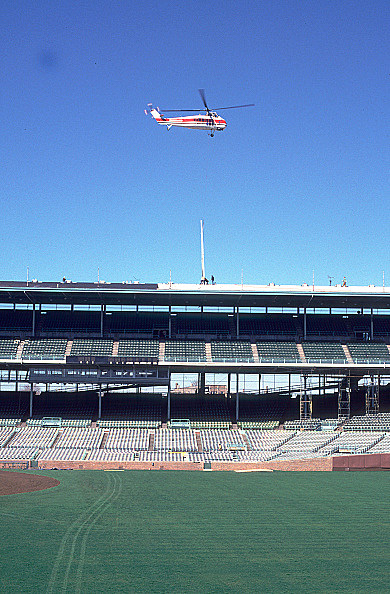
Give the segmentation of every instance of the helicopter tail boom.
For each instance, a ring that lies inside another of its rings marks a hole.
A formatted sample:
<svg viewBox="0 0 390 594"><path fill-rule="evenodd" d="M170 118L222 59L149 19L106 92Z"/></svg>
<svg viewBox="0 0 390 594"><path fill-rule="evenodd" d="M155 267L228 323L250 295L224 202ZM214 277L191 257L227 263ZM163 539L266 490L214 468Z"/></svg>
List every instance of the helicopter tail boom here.
<svg viewBox="0 0 390 594"><path fill-rule="evenodd" d="M153 109L152 104L148 104L149 109L144 111L146 114L150 113L155 120L159 123L163 123L166 122L167 118L165 118L163 114L160 113L159 108L154 108Z"/></svg>

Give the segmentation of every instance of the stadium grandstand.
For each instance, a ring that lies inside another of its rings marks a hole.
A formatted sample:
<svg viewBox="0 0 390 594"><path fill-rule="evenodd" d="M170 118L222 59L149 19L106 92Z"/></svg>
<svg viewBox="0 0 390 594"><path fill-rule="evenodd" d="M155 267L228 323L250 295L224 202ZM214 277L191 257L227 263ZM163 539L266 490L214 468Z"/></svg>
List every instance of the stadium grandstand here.
<svg viewBox="0 0 390 594"><path fill-rule="evenodd" d="M201 284L197 285L122 283L20 282L1 282L0 292L0 460L61 461L100 460L224 462L244 462L320 458L343 454L390 452L390 287L238 285Z"/></svg>

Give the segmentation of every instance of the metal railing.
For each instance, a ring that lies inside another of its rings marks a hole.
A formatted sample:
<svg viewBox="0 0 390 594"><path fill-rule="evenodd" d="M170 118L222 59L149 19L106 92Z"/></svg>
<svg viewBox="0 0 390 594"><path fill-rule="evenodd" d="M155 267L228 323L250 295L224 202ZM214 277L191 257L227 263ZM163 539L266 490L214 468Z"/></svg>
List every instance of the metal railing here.
<svg viewBox="0 0 390 594"><path fill-rule="evenodd" d="M183 362L187 363L196 362L207 362L207 360L205 356L198 356L200 357L192 356L187 356L189 357L181 356L168 356L164 355L164 361L167 362Z"/></svg>

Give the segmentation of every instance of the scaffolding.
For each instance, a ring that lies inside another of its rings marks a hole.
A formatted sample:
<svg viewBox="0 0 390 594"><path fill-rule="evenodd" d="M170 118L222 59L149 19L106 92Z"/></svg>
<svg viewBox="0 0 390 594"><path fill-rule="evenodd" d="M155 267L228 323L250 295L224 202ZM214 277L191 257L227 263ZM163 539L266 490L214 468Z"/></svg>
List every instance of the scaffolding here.
<svg viewBox="0 0 390 594"><path fill-rule="evenodd" d="M380 376L378 376L377 381L374 376L370 376L367 380L365 386L365 395L366 415L377 415L379 412L379 403L380 381Z"/></svg>
<svg viewBox="0 0 390 594"><path fill-rule="evenodd" d="M300 379L300 420L312 420L312 391L311 378L305 374L301 374Z"/></svg>
<svg viewBox="0 0 390 594"><path fill-rule="evenodd" d="M347 420L350 418L350 412L351 390L351 379L349 375L341 380L339 385L338 398L338 421Z"/></svg>

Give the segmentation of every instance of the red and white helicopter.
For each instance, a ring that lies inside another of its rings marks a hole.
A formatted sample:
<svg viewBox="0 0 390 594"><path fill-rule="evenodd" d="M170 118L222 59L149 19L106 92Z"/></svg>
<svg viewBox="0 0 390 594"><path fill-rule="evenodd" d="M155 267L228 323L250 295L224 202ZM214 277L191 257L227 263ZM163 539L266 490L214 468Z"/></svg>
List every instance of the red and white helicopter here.
<svg viewBox="0 0 390 594"><path fill-rule="evenodd" d="M191 129L204 130L208 131L213 138L215 131L221 131L225 129L227 125L226 121L215 112L222 110L249 107L255 104L250 104L226 107L221 107L214 110L210 110L205 99L205 93L203 89L198 89L205 108L199 111L207 113L204 114L200 113L196 115L180 117L165 117L158 107L153 109L152 104L148 104L148 108L144 114L151 114L158 124L165 125L169 131L172 126L174 126ZM194 112L198 111L194 109L179 109L177 110L161 110L165 113L174 112Z"/></svg>

